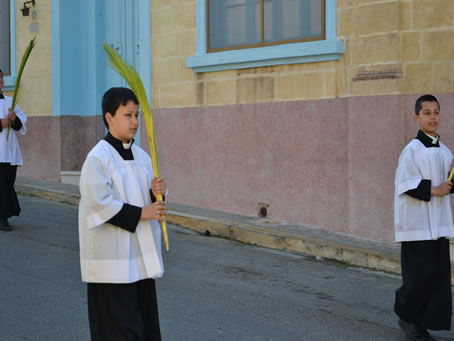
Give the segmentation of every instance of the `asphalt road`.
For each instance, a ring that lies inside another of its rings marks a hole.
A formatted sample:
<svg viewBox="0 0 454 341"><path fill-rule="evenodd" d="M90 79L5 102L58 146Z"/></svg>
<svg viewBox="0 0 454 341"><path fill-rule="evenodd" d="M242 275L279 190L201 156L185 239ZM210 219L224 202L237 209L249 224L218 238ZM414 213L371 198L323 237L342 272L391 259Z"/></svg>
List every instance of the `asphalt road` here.
<svg viewBox="0 0 454 341"><path fill-rule="evenodd" d="M237 243L228 240L203 236L170 224L170 252L163 252L166 272L163 278L157 281L158 299L163 340L369 340L406 340L398 327L392 309L395 289L401 284L399 277L289 253L275 251ZM20 197L22 217L10 219L14 232L0 232L0 341L31 340L89 340L86 300L86 287L80 280L78 250L77 207L29 197ZM454 332L432 332L440 340L454 340Z"/></svg>

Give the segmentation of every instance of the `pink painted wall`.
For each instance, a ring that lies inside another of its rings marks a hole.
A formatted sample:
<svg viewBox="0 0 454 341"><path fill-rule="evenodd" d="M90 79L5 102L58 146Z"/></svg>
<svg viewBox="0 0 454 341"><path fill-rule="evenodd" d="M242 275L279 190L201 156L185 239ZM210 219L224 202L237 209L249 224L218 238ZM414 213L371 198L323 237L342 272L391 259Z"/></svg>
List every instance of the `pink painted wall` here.
<svg viewBox="0 0 454 341"><path fill-rule="evenodd" d="M161 175L168 181L169 201L257 217L259 203L269 204L269 218L306 224L372 239L393 240L393 207L394 175L398 157L403 147L416 135L417 128L412 119L416 95L371 96L335 99L194 108L166 109L154 109L154 113ZM454 95L438 95L442 106L442 141L454 150L454 122L448 118L454 116Z"/></svg>
<svg viewBox="0 0 454 341"><path fill-rule="evenodd" d="M61 138L61 170L64 171L81 170L82 166L87 154L96 143L105 136L105 128L101 115L97 116L62 116L60 120L62 133Z"/></svg>
<svg viewBox="0 0 454 341"><path fill-rule="evenodd" d="M44 179L59 180L61 168L61 138L60 119L49 116L32 116L28 117L26 125L27 131L26 135L22 136L18 134L19 141L24 161L24 166L18 168L18 176L27 176Z"/></svg>
<svg viewBox="0 0 454 341"><path fill-rule="evenodd" d="M27 121L27 134L23 136L18 135L20 145L24 159L24 166L18 168L18 175L44 179L60 180L61 171L80 170L87 153L104 135L104 125L100 116L59 116L55 117L47 116L30 116Z"/></svg>
<svg viewBox="0 0 454 341"><path fill-rule="evenodd" d="M414 103L418 95L389 95L301 101L192 108L153 109L155 123L161 176L165 178L169 189L169 201L250 216L258 216L259 203L269 204L269 218L315 226L371 239L392 241L393 237L393 200L395 167L402 148L416 135L417 127L413 120ZM47 116L39 117L31 116L28 122L28 134L20 138L25 164L19 168L19 175L59 180L61 170L79 170L88 152L105 133L101 117ZM437 95L441 103L442 123L439 132L444 143L454 151L454 94ZM142 121L141 144L148 151L145 127Z"/></svg>

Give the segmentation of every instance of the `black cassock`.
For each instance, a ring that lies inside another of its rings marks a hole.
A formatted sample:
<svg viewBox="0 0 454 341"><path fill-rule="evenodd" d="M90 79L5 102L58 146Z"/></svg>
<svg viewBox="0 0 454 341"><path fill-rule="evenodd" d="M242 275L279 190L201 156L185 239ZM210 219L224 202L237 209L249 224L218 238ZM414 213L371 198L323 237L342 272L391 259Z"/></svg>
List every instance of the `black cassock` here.
<svg viewBox="0 0 454 341"><path fill-rule="evenodd" d="M0 162L0 219L6 219L12 216L19 216L21 210L19 204L16 192L15 193L14 184L16 179L17 167L16 165L12 165L9 163ZM13 126L12 124L12 129L16 130L20 130L23 124L17 116ZM0 126L0 128L0 133L2 130Z"/></svg>
<svg viewBox="0 0 454 341"><path fill-rule="evenodd" d="M161 340L155 282L152 278L132 283L123 284L105 283L87 283L87 292L89 316L90 332L92 341L127 341L131 340L144 341L159 341Z"/></svg>
<svg viewBox="0 0 454 341"><path fill-rule="evenodd" d="M6 219L12 216L18 216L20 212L20 208L18 200L17 195L14 188L14 183L16 178L17 166L13 166L8 163L0 163L0 219Z"/></svg>
<svg viewBox="0 0 454 341"><path fill-rule="evenodd" d="M450 330L451 326L452 308L451 279L451 268L449 244L449 240L445 238L441 238L437 240L402 242L401 249L401 260L403 285L396 291L395 308L396 314L405 321L416 323L427 329L438 330Z"/></svg>

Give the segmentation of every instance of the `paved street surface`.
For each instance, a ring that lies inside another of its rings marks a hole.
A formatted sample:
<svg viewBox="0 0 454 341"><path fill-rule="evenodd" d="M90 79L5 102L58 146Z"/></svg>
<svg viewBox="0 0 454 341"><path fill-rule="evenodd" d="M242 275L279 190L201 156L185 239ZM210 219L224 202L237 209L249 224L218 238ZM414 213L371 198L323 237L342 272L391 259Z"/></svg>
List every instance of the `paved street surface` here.
<svg viewBox="0 0 454 341"><path fill-rule="evenodd" d="M163 340L361 340L407 340L398 328L392 309L394 291L400 284L399 277L297 255L240 244L227 240L204 236L173 226L169 226L171 252L164 252L166 271L165 276L157 281L161 325ZM11 219L14 232L0 232L0 341L28 340L89 340L85 285L80 282L76 207L35 198L21 196L20 200L23 212L20 218ZM441 340L454 340L454 332L433 332Z"/></svg>

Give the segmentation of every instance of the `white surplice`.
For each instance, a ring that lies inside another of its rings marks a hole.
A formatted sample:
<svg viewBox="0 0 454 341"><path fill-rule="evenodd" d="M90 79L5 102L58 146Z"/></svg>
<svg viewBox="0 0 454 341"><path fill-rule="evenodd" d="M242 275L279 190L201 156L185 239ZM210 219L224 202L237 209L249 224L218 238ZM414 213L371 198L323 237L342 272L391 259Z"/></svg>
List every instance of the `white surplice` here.
<svg viewBox="0 0 454 341"><path fill-rule="evenodd" d="M131 148L135 160L124 160L116 150L106 140L101 140L89 153L82 168L80 183L81 200L79 206L79 223L80 255L82 278L83 282L100 283L132 283L142 279L162 277L164 270L161 252L161 234L160 225L157 220L140 220L135 234L106 222L117 214L125 203L140 207L151 204L150 189L153 172L150 156L134 144Z"/></svg>
<svg viewBox="0 0 454 341"><path fill-rule="evenodd" d="M13 166L19 166L23 165L23 160L21 151L17 137L16 132L24 136L26 132L26 127L27 117L23 112L17 104L14 110L17 116L22 123L21 129L17 131L11 128L10 133L7 140L7 134L8 128L3 128L0 134L0 163L9 163ZM7 108L11 108L12 102L12 98L8 96L4 96L4 99L0 99L0 119L3 119L7 117L9 112Z"/></svg>
<svg viewBox="0 0 454 341"><path fill-rule="evenodd" d="M454 238L454 232L450 194L443 197L432 196L429 202L414 198L404 193L410 190L416 189L422 179L431 180L431 186L437 186L447 181L453 158L451 151L440 142L440 147L427 148L420 140L414 139L405 147L400 156L396 171L394 205L395 240L398 242L403 241L435 240L441 237Z"/></svg>

